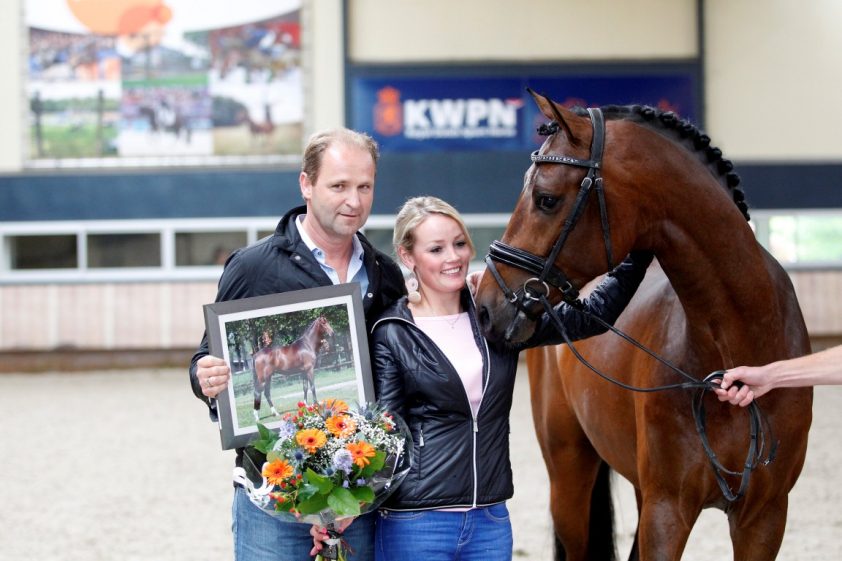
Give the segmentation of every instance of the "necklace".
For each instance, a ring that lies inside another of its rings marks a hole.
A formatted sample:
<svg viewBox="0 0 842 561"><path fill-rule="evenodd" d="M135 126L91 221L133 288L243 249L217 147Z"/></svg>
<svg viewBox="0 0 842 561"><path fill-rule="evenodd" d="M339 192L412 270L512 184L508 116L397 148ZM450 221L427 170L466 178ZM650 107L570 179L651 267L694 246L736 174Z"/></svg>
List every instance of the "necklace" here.
<svg viewBox="0 0 842 561"><path fill-rule="evenodd" d="M443 318L448 325L449 325L451 329L455 329L455 327L459 320L462 314L463 313L458 313L453 317L452 321L448 316L443 316Z"/></svg>

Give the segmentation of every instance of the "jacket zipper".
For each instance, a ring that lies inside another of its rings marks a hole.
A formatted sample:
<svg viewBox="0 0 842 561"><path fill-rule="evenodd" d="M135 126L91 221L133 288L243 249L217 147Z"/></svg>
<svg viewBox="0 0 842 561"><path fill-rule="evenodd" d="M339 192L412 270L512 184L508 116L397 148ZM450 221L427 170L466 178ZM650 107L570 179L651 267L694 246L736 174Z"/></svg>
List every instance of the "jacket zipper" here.
<svg viewBox="0 0 842 561"><path fill-rule="evenodd" d="M481 337L482 345L482 349L485 354L484 368L486 369L486 374L481 396L480 402L477 408L477 413L474 413L473 409L467 396L467 391L463 389L471 416L472 422L472 463L473 481L472 508L477 508L478 484L477 449L477 434L479 430L477 415L481 407L485 392L490 381L490 359L487 341ZM372 333L380 322L394 320L404 322L421 332L421 334L435 344L415 323L404 318L393 316L379 319L371 328ZM423 432L423 428L421 428L419 434L419 447L424 447ZM458 377L458 373L455 369L445 355L446 359ZM471 321L472 328L472 332L476 340L476 335L473 329L473 321ZM471 298L473 302L472 294Z"/></svg>

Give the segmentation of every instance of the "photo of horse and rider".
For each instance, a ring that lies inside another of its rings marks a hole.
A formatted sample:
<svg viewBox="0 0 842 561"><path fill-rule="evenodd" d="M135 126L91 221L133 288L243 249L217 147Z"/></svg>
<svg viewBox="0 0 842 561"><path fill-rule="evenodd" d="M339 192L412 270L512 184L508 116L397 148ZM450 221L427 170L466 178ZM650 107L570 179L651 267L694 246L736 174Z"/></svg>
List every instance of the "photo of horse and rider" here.
<svg viewBox="0 0 842 561"><path fill-rule="evenodd" d="M321 398L341 399L351 403L359 400L356 373L347 308L342 304L247 318L226 323L227 338L232 374L232 385L236 415L235 422L238 427L253 426L260 422L265 424L279 419L284 412L295 410L298 402L312 403Z"/></svg>

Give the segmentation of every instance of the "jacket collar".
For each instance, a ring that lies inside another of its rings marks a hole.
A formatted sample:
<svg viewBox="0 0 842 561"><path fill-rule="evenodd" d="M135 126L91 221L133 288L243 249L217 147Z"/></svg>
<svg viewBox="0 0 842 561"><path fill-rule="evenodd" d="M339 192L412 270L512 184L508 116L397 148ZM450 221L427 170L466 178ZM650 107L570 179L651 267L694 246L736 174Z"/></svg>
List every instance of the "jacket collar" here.
<svg viewBox="0 0 842 561"><path fill-rule="evenodd" d="M299 244L303 244L304 251L310 252L302 239L297 227L296 222L298 216L307 213L307 209L305 205L301 205L290 210L283 216L276 227L272 241L273 246L289 251L293 251ZM374 249L370 242L359 231L355 235L362 245L366 260L365 262L368 263L369 256L373 256Z"/></svg>
<svg viewBox="0 0 842 561"><path fill-rule="evenodd" d="M408 297L402 296L390 306L386 308L377 323L384 321L395 319L399 319L408 321L414 324L414 319L412 314L408 307ZM460 298L463 309L469 312L472 317L474 316L474 303L467 286L460 291Z"/></svg>

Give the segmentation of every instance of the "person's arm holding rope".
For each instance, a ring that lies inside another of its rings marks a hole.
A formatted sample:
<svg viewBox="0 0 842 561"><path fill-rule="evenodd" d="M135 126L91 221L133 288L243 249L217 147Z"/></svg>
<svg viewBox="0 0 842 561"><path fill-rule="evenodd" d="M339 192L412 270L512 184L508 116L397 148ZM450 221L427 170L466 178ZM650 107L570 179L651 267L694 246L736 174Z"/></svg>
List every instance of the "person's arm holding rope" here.
<svg viewBox="0 0 842 561"><path fill-rule="evenodd" d="M744 407L748 405L755 399L776 388L842 384L842 344L817 353L755 367L741 366L727 370L724 375L720 388L715 390L720 400ZM736 382L741 382L742 386L733 385Z"/></svg>

